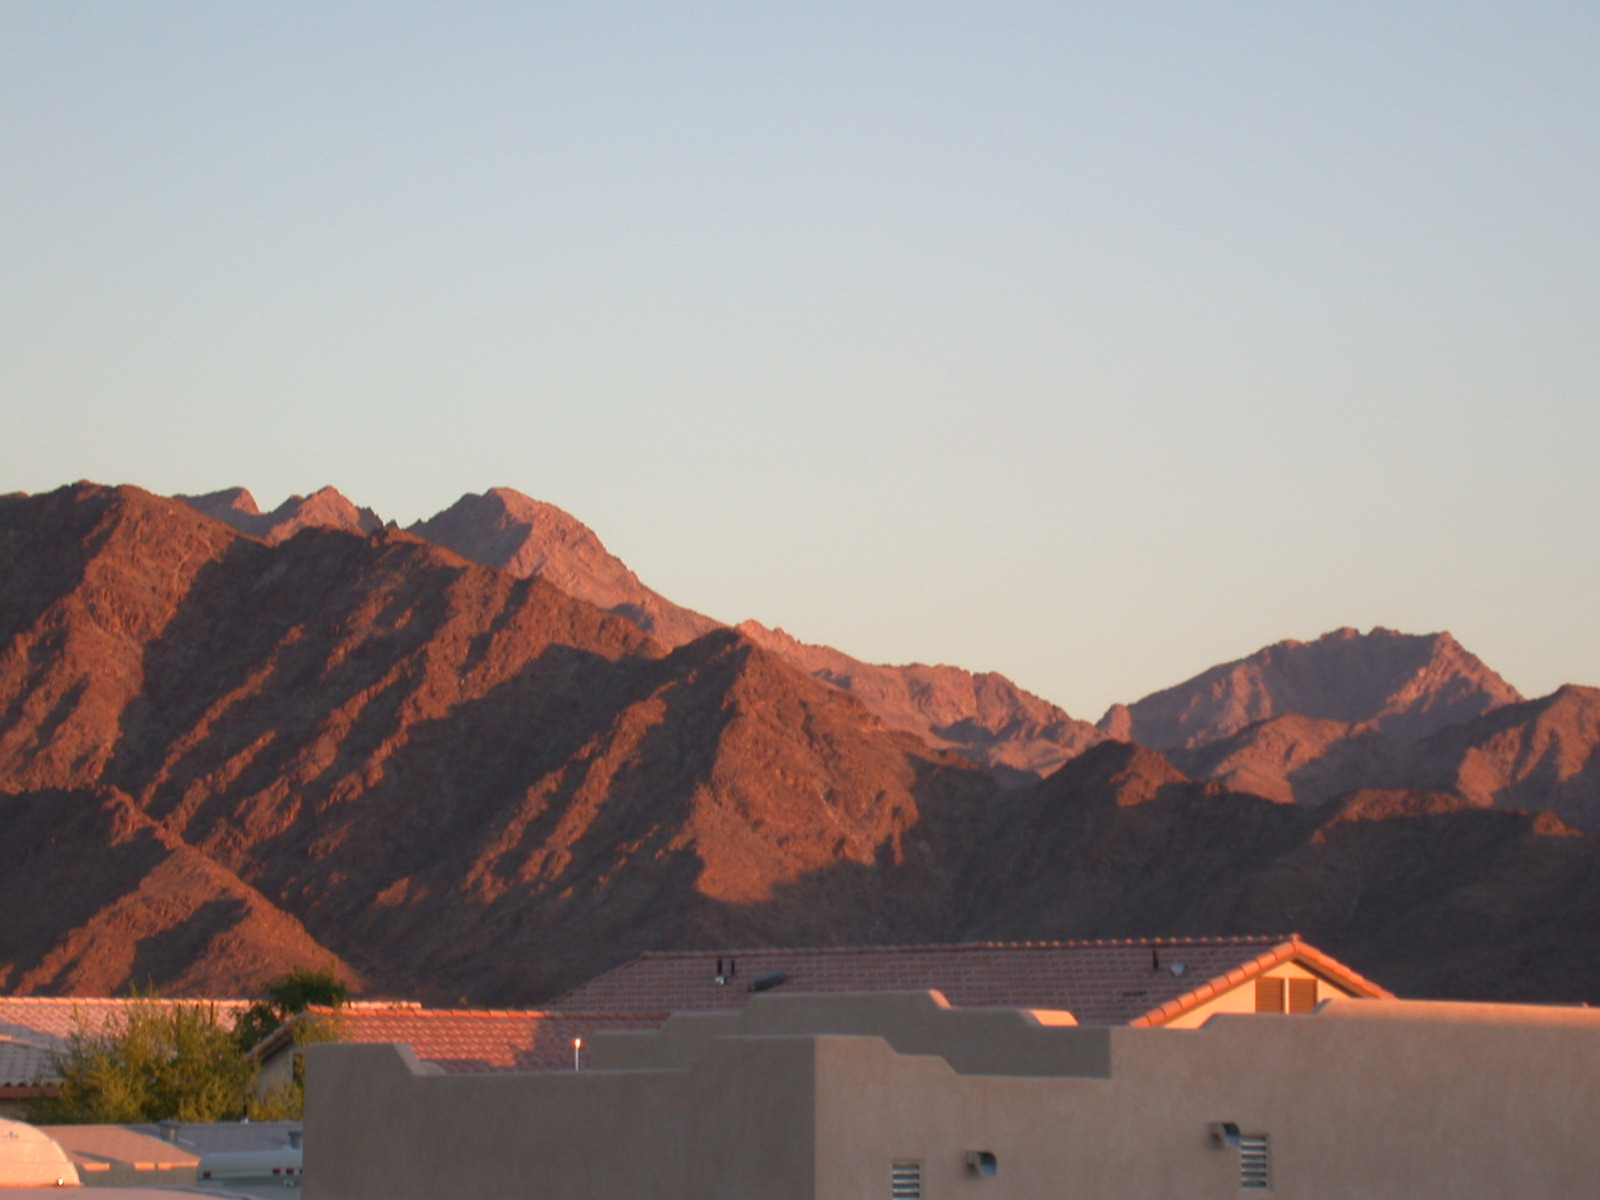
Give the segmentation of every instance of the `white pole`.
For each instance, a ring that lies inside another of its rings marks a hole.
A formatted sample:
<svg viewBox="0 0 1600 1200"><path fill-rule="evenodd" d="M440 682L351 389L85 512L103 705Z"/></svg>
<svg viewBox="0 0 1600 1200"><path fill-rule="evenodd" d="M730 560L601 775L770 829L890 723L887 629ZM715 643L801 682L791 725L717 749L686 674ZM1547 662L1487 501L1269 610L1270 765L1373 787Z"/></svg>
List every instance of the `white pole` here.
<svg viewBox="0 0 1600 1200"><path fill-rule="evenodd" d="M581 1037L573 1038L573 1067L574 1071L580 1070L580 1061L579 1054L583 1043Z"/></svg>

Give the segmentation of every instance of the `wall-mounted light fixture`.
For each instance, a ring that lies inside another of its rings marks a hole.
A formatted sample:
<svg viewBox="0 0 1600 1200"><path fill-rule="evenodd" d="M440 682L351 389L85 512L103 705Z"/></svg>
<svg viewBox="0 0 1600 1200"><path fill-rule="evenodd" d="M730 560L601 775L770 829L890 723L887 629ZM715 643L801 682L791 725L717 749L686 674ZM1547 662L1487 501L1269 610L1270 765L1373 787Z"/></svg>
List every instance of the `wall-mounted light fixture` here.
<svg viewBox="0 0 1600 1200"><path fill-rule="evenodd" d="M966 1166L969 1173L982 1178L991 1178L997 1175L997 1156L990 1150L968 1151L965 1158Z"/></svg>
<svg viewBox="0 0 1600 1200"><path fill-rule="evenodd" d="M1214 1148L1238 1148L1241 1144L1241 1133L1240 1128L1236 1123L1228 1122L1224 1123L1213 1123L1210 1127L1210 1138Z"/></svg>

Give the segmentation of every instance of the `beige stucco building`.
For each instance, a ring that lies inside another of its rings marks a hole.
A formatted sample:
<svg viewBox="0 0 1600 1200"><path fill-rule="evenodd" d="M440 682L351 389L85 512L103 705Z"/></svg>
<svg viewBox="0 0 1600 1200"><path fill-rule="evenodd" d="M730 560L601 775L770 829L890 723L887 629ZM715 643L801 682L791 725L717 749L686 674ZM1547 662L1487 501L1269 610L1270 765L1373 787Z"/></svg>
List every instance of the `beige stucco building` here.
<svg viewBox="0 0 1600 1200"><path fill-rule="evenodd" d="M959 1007L1004 1007L1069 1011L1085 1023L1193 1028L1219 1012L1309 1013L1323 999L1341 997L1389 998L1391 993L1293 935L1263 937L806 948L646 953L623 964L538 1010L430 1009L415 1002L352 1001L337 1010L312 1008L256 1046L262 1092L290 1079L303 1052L299 1030L321 1027L309 1040L409 1044L419 1058L452 1073L563 1070L592 1065L590 1049L599 1031L657 1029L673 1011L732 1011L767 992L939 991Z"/></svg>
<svg viewBox="0 0 1600 1200"><path fill-rule="evenodd" d="M1310 1014L1214 1012L1200 1027L1083 1025L1059 1010L952 1008L938 993L773 994L731 1011L678 1014L657 1031L596 1034L592 1070L535 1074L449 1075L400 1046L322 1045L309 1048L306 1178L307 1200L443 1200L450 1197L591 1200L1171 1200L1258 1195L1317 1200L1470 1200L1480 1197L1568 1200L1600 1193L1600 1013L1577 1009L1328 998Z"/></svg>

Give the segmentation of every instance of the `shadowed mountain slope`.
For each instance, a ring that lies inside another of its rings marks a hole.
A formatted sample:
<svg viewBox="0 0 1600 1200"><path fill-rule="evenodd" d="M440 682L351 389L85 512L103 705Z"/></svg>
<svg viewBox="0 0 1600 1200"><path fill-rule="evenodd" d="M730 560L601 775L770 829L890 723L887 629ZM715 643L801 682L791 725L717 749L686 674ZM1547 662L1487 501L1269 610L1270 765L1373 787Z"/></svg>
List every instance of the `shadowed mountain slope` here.
<svg viewBox="0 0 1600 1200"><path fill-rule="evenodd" d="M1405 777L1405 749L1373 728L1287 713L1247 726L1233 734L1194 749L1167 751L1170 760L1195 778L1217 781L1233 791L1255 794L1282 803L1315 805L1358 788L1398 786Z"/></svg>
<svg viewBox="0 0 1600 1200"><path fill-rule="evenodd" d="M262 894L378 987L513 1002L567 986L629 948L728 934L775 937L933 936L948 880L942 846L995 789L985 773L885 728L854 698L796 671L729 630L717 630L668 656L636 627L542 582L472 565L422 540L391 530L364 537L313 527L274 547L242 537L182 505L135 490L86 487L0 503L0 545L35 551L4 577L0 708L8 714L0 786L13 792L116 786L162 832ZM77 936L68 916L56 943Z"/></svg>
<svg viewBox="0 0 1600 1200"><path fill-rule="evenodd" d="M1441 729L1408 750L1402 776L1407 785L1449 791L1475 804L1521 809L1547 809L1591 832L1600 832L1600 689L1568 685L1545 697L1505 706L1477 718Z"/></svg>
<svg viewBox="0 0 1600 1200"><path fill-rule="evenodd" d="M1313 805L1359 789L1420 789L1451 795L1472 806L1552 811L1585 831L1600 832L1600 690L1569 685L1546 697L1503 705L1480 716L1445 727L1414 743L1397 743L1373 728L1288 714L1252 725L1229 737L1196 749L1169 752L1174 762L1192 775L1282 802Z"/></svg>
<svg viewBox="0 0 1600 1200"><path fill-rule="evenodd" d="M1093 938L1182 934L1243 935L1291 928L1402 995L1575 1002L1600 997L1600 846L1548 814L1486 810L1458 797L1419 791L1360 791L1316 809L1297 808L1186 779L1159 755L1136 746L1112 742L1097 746L1034 788L1007 796L994 811L994 833L963 881L963 936L990 938Z"/></svg>
<svg viewBox="0 0 1600 1200"><path fill-rule="evenodd" d="M1365 635L1346 627L1309 642L1279 642L1248 657L1212 668L1192 679L1128 705L1114 705L1097 725L1105 735L1162 749L1192 749L1223 739L1257 722L1288 713L1372 728L1397 741L1409 741L1523 697L1447 633L1412 636L1377 627Z"/></svg>
<svg viewBox="0 0 1600 1200"><path fill-rule="evenodd" d="M359 985L359 975L314 941L299 923L227 871L141 814L127 796L110 788L91 792L39 792L0 796L0 909L8 915L0 925L0 989L10 994L51 993L102 995L155 980L175 994L241 995L297 966L331 967Z"/></svg>

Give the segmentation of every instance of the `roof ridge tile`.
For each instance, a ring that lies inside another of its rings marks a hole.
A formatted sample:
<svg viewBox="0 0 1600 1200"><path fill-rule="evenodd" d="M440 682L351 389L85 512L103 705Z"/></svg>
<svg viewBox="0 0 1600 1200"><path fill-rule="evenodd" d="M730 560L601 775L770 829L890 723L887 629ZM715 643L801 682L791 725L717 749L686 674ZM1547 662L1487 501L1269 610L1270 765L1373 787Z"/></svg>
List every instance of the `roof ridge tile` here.
<svg viewBox="0 0 1600 1200"><path fill-rule="evenodd" d="M1013 949L1057 949L1103 947L1144 947L1263 944L1276 945L1301 939L1297 932L1277 934L1217 935L1178 936L1151 938L990 941L865 944L834 946L728 947L721 948L645 951L626 961L688 959L710 956L740 956L805 954L812 955Z"/></svg>

